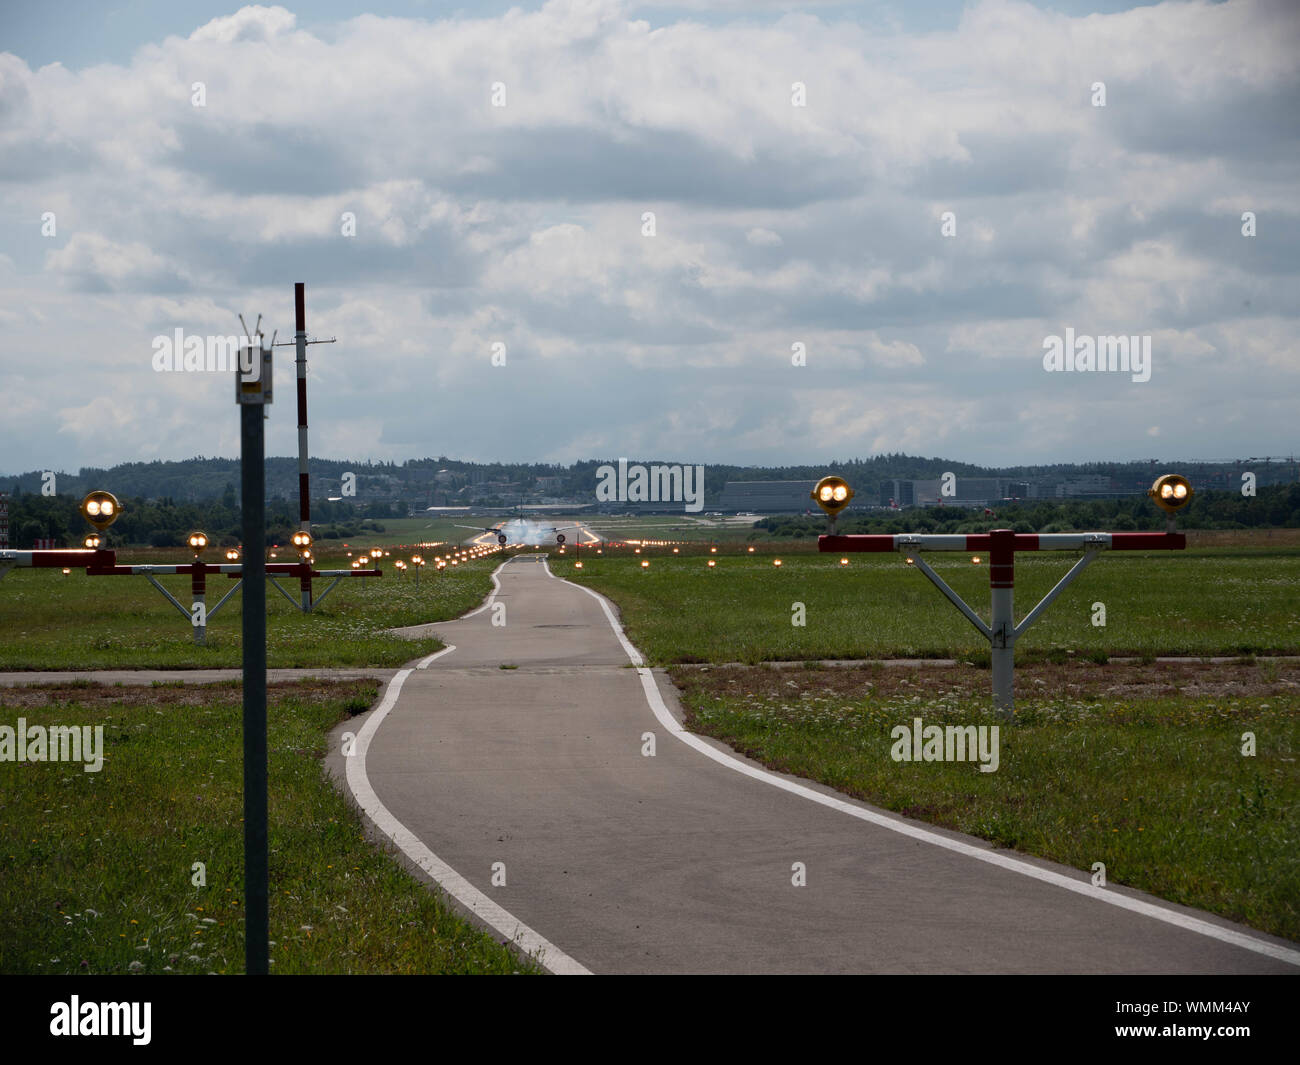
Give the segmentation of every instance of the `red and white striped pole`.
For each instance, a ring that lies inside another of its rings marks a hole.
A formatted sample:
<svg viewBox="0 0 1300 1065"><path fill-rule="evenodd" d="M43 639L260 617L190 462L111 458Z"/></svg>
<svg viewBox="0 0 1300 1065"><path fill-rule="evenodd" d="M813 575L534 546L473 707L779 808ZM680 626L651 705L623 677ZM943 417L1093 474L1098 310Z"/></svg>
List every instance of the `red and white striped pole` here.
<svg viewBox="0 0 1300 1065"><path fill-rule="evenodd" d="M1014 571L1015 533L1011 530L996 530L989 533L989 564L991 607L991 662L994 708L1008 715L1014 710L1014 645L1016 636L1014 614Z"/></svg>
<svg viewBox="0 0 1300 1065"><path fill-rule="evenodd" d="M300 530L310 534L309 483L308 468L308 433L306 379L307 370L306 353L307 339L305 325L305 284L299 281L295 286L295 307L296 329L295 334L296 356L300 517ZM300 580L302 611L309 612L312 606L312 585L310 576L303 576Z"/></svg>
<svg viewBox="0 0 1300 1065"><path fill-rule="evenodd" d="M192 594L191 622L193 629L194 644L201 646L205 646L206 626L206 584L205 563L196 558L190 569Z"/></svg>

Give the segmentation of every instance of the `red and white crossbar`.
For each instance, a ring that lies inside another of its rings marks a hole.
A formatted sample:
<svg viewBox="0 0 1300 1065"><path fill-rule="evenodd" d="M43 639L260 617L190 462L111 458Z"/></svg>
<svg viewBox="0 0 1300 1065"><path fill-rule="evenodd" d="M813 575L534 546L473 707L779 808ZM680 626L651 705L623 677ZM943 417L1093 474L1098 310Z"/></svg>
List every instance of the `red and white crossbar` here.
<svg viewBox="0 0 1300 1065"><path fill-rule="evenodd" d="M993 701L996 708L1009 717L1014 711L1014 643L1101 550L1183 550L1187 544L1183 533L1097 532L1041 534L1023 534L1008 530L996 530L982 534L903 534L823 535L818 538L819 551L830 553L867 552L899 552L905 554L991 644ZM1081 550L1086 553L1017 625L1014 620L1014 559L1016 551ZM987 624L919 555L924 551L986 552L988 556L991 597L991 624Z"/></svg>

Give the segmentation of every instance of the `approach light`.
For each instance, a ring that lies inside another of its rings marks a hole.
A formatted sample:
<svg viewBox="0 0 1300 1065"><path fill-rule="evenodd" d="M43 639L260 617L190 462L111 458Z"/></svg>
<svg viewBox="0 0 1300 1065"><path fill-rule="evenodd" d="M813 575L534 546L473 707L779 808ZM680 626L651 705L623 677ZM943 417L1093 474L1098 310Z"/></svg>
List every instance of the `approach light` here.
<svg viewBox="0 0 1300 1065"><path fill-rule="evenodd" d="M840 560L840 565L845 566L850 565L850 560L846 557L842 557Z"/></svg>
<svg viewBox="0 0 1300 1065"><path fill-rule="evenodd" d="M377 559L382 557L383 553L382 549L374 548L368 553L372 559Z"/></svg>
<svg viewBox="0 0 1300 1065"><path fill-rule="evenodd" d="M97 534L90 534L85 537L83 541L84 548L95 549L99 549L101 542L101 537Z"/></svg>
<svg viewBox="0 0 1300 1065"><path fill-rule="evenodd" d="M971 563L978 566L981 562L981 557L977 555L971 557Z"/></svg>
<svg viewBox="0 0 1300 1065"><path fill-rule="evenodd" d="M229 563L233 563L238 562L240 558L240 552L236 549L232 548L225 551L225 557Z"/></svg>
<svg viewBox="0 0 1300 1065"><path fill-rule="evenodd" d="M914 565L915 560L911 557L906 557L904 561L906 565L910 566Z"/></svg>
<svg viewBox="0 0 1300 1065"><path fill-rule="evenodd" d="M360 561L354 560L351 564L351 568L355 570L359 569L362 565Z"/></svg>
<svg viewBox="0 0 1300 1065"><path fill-rule="evenodd" d="M641 568L646 569L650 566L650 562L647 560L643 560L641 563Z"/></svg>
<svg viewBox="0 0 1300 1065"><path fill-rule="evenodd" d="M65 577L71 574L71 569L66 567L61 570Z"/></svg>
<svg viewBox="0 0 1300 1065"><path fill-rule="evenodd" d="M311 534L304 530L293 533L291 540L294 547L298 550L300 554L309 554L313 541Z"/></svg>
<svg viewBox="0 0 1300 1065"><path fill-rule="evenodd" d="M101 532L108 528L119 516L121 508L117 498L110 493L102 491L94 491L87 495L83 500L80 508L81 512L88 522Z"/></svg>
<svg viewBox="0 0 1300 1065"><path fill-rule="evenodd" d="M717 550L716 546L714 546L710 548L710 552L714 554L716 554Z"/></svg>
<svg viewBox="0 0 1300 1065"><path fill-rule="evenodd" d="M755 552L755 548L753 546L749 546L748 549L748 553L753 553Z"/></svg>
<svg viewBox="0 0 1300 1065"><path fill-rule="evenodd" d="M1192 487L1185 477L1175 474L1166 474L1157 478L1148 494L1159 507L1171 515L1189 503L1193 494Z"/></svg>
<svg viewBox="0 0 1300 1065"><path fill-rule="evenodd" d="M849 504L854 495L854 491L842 478L835 476L826 476L819 481L811 493L811 497L829 517L834 518Z"/></svg>
<svg viewBox="0 0 1300 1065"><path fill-rule="evenodd" d="M313 562L313 553L309 550L300 551L300 560L305 563Z"/></svg>
<svg viewBox="0 0 1300 1065"><path fill-rule="evenodd" d="M774 559L773 564L776 567L780 567L782 564L782 560L778 558L779 559Z"/></svg>
<svg viewBox="0 0 1300 1065"><path fill-rule="evenodd" d="M710 559L707 561L707 565L710 569L716 567L716 560Z"/></svg>
<svg viewBox="0 0 1300 1065"><path fill-rule="evenodd" d="M580 561L578 561L574 563L576 569L577 568L582 568L584 564Z"/></svg>
<svg viewBox="0 0 1300 1065"><path fill-rule="evenodd" d="M208 538L205 532L198 531L190 533L187 539L187 544L194 552L197 557L208 544Z"/></svg>

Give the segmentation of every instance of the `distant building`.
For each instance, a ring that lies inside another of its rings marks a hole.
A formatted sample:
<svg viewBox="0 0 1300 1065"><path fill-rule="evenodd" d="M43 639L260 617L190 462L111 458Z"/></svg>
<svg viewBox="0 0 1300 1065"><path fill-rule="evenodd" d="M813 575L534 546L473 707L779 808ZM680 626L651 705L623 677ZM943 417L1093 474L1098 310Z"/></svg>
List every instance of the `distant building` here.
<svg viewBox="0 0 1300 1065"><path fill-rule="evenodd" d="M1096 474L1094 475L1077 475L1066 479L1057 485L1056 494L1058 498L1110 498L1131 493L1115 488L1111 478L1106 475Z"/></svg>
<svg viewBox="0 0 1300 1065"><path fill-rule="evenodd" d="M882 482L880 490L881 505L899 507L943 505L965 507L987 507L1011 498L1021 499L1035 498L1036 489L1042 488L1026 481L994 477L959 476L955 478L953 496L942 495L942 479L895 479ZM1055 496L1054 489L1045 494Z"/></svg>
<svg viewBox="0 0 1300 1065"><path fill-rule="evenodd" d="M820 512L810 496L817 482L812 480L800 481L738 481L726 482L717 509L723 512L740 513L752 513L758 515L801 513L808 511ZM867 494L857 497L848 509L862 508L870 505Z"/></svg>

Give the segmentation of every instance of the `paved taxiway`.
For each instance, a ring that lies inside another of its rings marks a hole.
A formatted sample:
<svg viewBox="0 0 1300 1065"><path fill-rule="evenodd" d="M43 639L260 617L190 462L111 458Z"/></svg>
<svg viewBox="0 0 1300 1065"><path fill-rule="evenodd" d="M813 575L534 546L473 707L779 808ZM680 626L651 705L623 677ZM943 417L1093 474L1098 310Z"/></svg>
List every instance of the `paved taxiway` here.
<svg viewBox="0 0 1300 1065"><path fill-rule="evenodd" d="M625 972L1155 973L1297 972L1300 955L1293 944L1121 887L1093 888L1086 873L993 848L981 840L915 823L820 787L762 771L717 743L680 733L680 714L667 678L629 666L629 653L600 598L551 576L541 556L519 556L502 566L493 599L464 619L405 630L412 634L435 633L455 648L396 674L380 707L340 728L330 762L378 827L504 937L550 948L544 958L562 971ZM343 727L362 738L348 759L336 750ZM646 733L654 733L656 754L645 757ZM807 886L795 886L798 862Z"/></svg>

